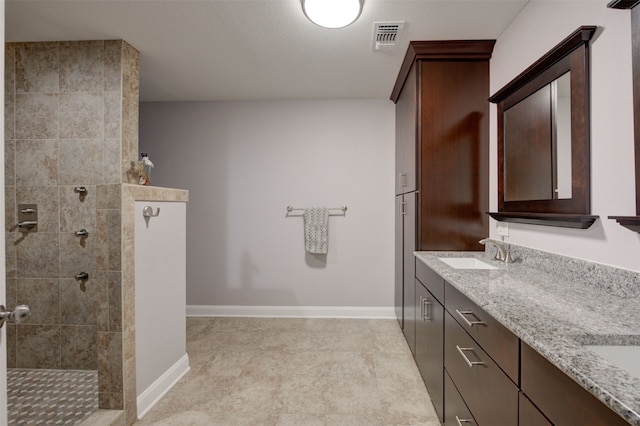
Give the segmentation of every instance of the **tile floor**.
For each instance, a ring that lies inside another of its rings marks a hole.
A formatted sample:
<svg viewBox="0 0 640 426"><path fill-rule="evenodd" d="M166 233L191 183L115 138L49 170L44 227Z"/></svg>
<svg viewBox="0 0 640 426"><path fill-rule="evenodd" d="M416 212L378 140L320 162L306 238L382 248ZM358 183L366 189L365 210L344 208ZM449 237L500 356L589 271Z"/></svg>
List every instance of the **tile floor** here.
<svg viewBox="0 0 640 426"><path fill-rule="evenodd" d="M74 425L98 409L98 382L97 371L60 370L38 369L7 369L7 406L9 426Z"/></svg>
<svg viewBox="0 0 640 426"><path fill-rule="evenodd" d="M244 425L277 426L336 425L365 426L410 425L435 426L440 424L407 345L395 320L289 319L249 318L187 318L187 349L190 359L191 370L137 425L204 425L239 426Z"/></svg>

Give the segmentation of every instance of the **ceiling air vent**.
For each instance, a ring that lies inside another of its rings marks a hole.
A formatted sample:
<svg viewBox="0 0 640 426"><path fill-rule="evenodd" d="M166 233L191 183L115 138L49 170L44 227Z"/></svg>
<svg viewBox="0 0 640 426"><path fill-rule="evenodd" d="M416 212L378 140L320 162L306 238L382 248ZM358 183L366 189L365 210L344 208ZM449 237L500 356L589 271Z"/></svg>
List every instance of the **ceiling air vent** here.
<svg viewBox="0 0 640 426"><path fill-rule="evenodd" d="M397 21L393 22L374 22L374 28L372 44L372 49L375 51L383 51L393 49L396 47L401 32L405 24L405 21Z"/></svg>

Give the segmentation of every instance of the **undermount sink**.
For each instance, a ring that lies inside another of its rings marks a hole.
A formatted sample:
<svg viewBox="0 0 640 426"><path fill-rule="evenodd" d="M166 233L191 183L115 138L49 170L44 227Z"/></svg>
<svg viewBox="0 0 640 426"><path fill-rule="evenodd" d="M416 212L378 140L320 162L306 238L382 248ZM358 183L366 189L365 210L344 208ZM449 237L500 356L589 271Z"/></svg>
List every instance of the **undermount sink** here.
<svg viewBox="0 0 640 426"><path fill-rule="evenodd" d="M496 266L486 263L476 258L468 257L439 257L438 259L455 269L487 269L485 270L499 269Z"/></svg>
<svg viewBox="0 0 640 426"><path fill-rule="evenodd" d="M640 379L640 346L620 346L598 345L585 345L584 347L594 352L614 365L625 371L636 378Z"/></svg>

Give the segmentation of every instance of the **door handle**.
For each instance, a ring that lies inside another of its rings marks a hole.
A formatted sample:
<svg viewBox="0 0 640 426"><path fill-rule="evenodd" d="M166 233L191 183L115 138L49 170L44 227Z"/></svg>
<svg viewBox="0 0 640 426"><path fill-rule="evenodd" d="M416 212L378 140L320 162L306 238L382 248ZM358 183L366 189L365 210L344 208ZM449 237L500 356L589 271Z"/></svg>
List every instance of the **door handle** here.
<svg viewBox="0 0 640 426"><path fill-rule="evenodd" d="M28 319L31 315L31 311L29 305L23 304L15 307L14 311L6 311L4 305L0 305L0 329L4 324L5 322L10 320L18 324Z"/></svg>

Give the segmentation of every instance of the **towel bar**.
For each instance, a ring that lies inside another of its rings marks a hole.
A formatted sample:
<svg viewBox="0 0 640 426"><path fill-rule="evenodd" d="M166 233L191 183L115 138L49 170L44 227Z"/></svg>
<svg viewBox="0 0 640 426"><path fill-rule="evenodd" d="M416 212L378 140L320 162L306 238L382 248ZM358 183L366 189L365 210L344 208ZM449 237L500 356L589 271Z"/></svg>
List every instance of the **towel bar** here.
<svg viewBox="0 0 640 426"><path fill-rule="evenodd" d="M347 206L345 205L337 208L329 208L329 210L341 210L343 214L346 213L347 209ZM295 208L291 206L287 206L287 212L289 212L301 210L306 210L303 208Z"/></svg>

